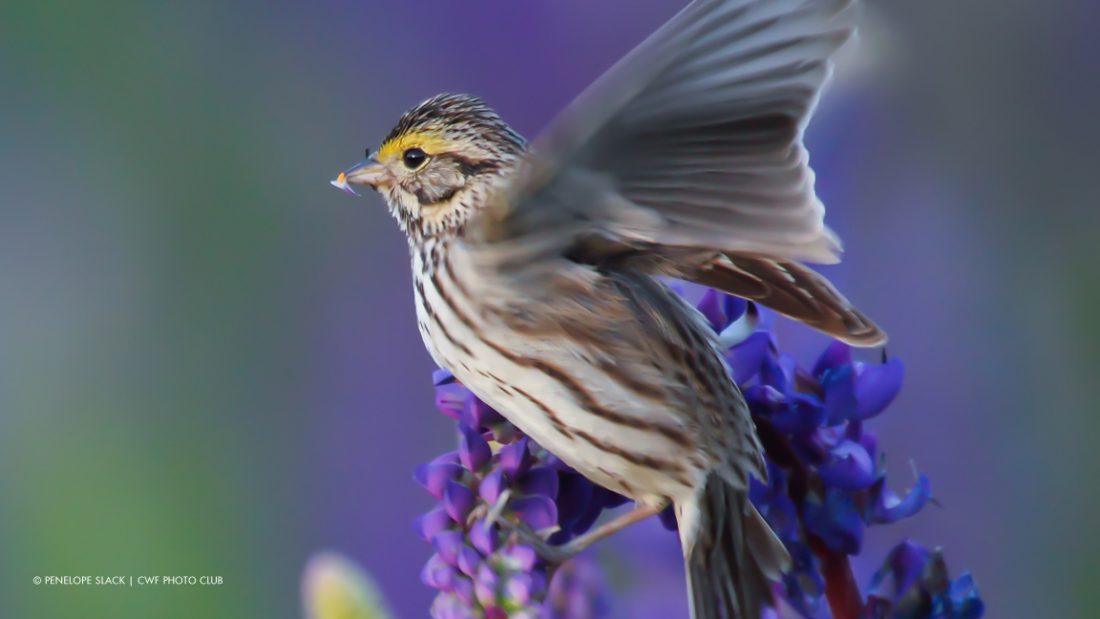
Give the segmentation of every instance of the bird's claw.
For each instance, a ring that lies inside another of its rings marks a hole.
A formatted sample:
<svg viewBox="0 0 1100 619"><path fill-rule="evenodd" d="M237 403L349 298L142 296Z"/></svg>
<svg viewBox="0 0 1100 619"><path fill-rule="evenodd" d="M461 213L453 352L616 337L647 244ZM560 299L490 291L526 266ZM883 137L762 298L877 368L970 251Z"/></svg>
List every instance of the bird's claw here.
<svg viewBox="0 0 1100 619"><path fill-rule="evenodd" d="M516 541L532 547L540 558L552 565L559 565L569 560L578 553L580 549L571 549L570 544L556 545L550 543L541 535L522 522L512 522L502 518L498 523L510 533Z"/></svg>

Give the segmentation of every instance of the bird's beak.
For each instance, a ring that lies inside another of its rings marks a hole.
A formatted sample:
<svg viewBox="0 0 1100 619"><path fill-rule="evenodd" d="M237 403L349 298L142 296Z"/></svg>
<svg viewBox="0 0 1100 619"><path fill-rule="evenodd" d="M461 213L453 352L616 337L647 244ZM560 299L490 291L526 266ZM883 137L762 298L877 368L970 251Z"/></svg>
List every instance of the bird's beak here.
<svg viewBox="0 0 1100 619"><path fill-rule="evenodd" d="M390 178L388 170L373 157L371 157L340 173L336 178L330 182L333 186L353 195L359 195L351 185L361 185L376 189L389 184Z"/></svg>

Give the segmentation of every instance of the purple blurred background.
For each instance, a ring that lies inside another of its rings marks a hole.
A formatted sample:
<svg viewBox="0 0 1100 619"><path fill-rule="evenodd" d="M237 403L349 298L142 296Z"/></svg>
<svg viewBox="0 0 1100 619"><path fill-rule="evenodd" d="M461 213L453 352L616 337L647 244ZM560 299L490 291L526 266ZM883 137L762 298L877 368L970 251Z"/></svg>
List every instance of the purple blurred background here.
<svg viewBox="0 0 1100 619"><path fill-rule="evenodd" d="M365 3L344 2L38 3L15 1L0 13L0 375L0 617L296 616L298 574L311 551L328 547L356 557L377 579L400 617L423 617L432 594L416 576L429 552L409 524L431 501L410 478L415 465L452 446L451 426L432 410L431 364L415 329L405 242L375 195L356 201L328 187L327 180L378 142L405 108L439 91L479 94L530 138L572 97L684 3L672 0ZM847 51L807 137L829 221L846 242L846 261L823 270L891 334L890 352L908 365L907 384L891 412L871 423L883 443L896 484L906 481L910 460L930 476L939 503L905 524L870 530L870 558L904 535L945 548L953 568L974 570L992 617L1091 617L1100 607L1093 576L1100 570L1099 500L1086 481L1100 466L1094 443L1100 420L1092 392L1100 363L1100 218L1097 164L1100 52L1096 4L1070 0L1031 3L867 1L859 45ZM674 547L635 530L603 553L618 588L647 589L650 598L619 599L615 616L632 617L631 605L663 602L678 610L681 584ZM145 572L224 575L222 588L126 591L32 588L33 574ZM783 345L808 362L825 340L788 322L779 326ZM651 556L672 556L646 570L627 568Z"/></svg>

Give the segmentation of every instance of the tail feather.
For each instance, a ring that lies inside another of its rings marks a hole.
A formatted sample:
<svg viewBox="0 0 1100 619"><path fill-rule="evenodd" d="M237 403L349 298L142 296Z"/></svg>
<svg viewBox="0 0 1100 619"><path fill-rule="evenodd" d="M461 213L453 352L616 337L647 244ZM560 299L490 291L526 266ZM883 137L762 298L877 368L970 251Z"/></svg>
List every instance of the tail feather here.
<svg viewBox="0 0 1100 619"><path fill-rule="evenodd" d="M692 619L759 619L763 608L772 604L771 580L777 580L790 561L786 549L748 499L745 492L734 489L718 475L712 474L708 479L706 488L699 498L697 536L685 559Z"/></svg>

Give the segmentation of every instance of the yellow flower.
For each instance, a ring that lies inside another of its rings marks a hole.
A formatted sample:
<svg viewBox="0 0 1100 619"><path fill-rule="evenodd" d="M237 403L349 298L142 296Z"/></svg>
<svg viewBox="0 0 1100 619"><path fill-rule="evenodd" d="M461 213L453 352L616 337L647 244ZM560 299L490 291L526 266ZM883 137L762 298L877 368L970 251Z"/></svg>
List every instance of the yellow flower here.
<svg viewBox="0 0 1100 619"><path fill-rule="evenodd" d="M316 553L308 562L303 573L302 584L303 605L306 619L392 619L392 615L387 608L375 584L368 574L349 559L333 552Z"/></svg>

